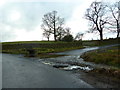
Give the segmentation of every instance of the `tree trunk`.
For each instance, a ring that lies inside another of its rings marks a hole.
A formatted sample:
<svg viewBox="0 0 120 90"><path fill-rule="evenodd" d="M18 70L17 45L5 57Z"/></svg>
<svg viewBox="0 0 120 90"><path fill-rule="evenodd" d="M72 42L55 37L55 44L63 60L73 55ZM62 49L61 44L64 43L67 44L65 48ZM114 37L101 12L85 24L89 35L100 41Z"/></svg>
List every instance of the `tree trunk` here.
<svg viewBox="0 0 120 90"><path fill-rule="evenodd" d="M118 29L117 32L117 38L119 38L120 29Z"/></svg>
<svg viewBox="0 0 120 90"><path fill-rule="evenodd" d="M100 39L102 42L103 38L103 33L101 29L100 34Z"/></svg>
<svg viewBox="0 0 120 90"><path fill-rule="evenodd" d="M57 41L56 38L56 30L54 30L54 40Z"/></svg>
<svg viewBox="0 0 120 90"><path fill-rule="evenodd" d="M120 28L118 20L117 23L117 38L119 38Z"/></svg>
<svg viewBox="0 0 120 90"><path fill-rule="evenodd" d="M54 13L54 23L53 21L54 27L54 40L57 41L56 38L56 28L55 21L56 23L55 18L56 18Z"/></svg>
<svg viewBox="0 0 120 90"><path fill-rule="evenodd" d="M49 37L48 40L49 42Z"/></svg>

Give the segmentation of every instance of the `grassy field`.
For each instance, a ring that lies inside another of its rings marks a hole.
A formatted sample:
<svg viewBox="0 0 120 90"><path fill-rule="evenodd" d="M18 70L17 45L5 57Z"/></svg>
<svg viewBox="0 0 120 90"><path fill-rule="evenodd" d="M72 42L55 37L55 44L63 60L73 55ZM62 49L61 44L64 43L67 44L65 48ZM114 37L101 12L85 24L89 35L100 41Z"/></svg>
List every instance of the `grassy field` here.
<svg viewBox="0 0 120 90"><path fill-rule="evenodd" d="M102 41L96 40L87 40L82 42L83 45L86 46L92 46L90 47L97 46L101 46L113 44L117 44L120 43L120 38L118 39L114 38L116 39L106 39Z"/></svg>
<svg viewBox="0 0 120 90"><path fill-rule="evenodd" d="M43 54L44 57L46 53L49 58L50 55L50 57L52 56L47 53L51 53L60 52L70 50L85 48L82 46L100 46L104 45L115 44L119 42L118 40L120 40L120 39L110 39L112 40L106 40L102 41L102 42L97 40L87 41L82 41L68 42L56 41L58 42L51 41L47 42L49 41L27 41L11 42L4 42L0 43L2 44L2 53L18 54L24 54L28 55L28 51L26 50L30 49L34 50L37 56L41 56Z"/></svg>
<svg viewBox="0 0 120 90"><path fill-rule="evenodd" d="M81 56L85 61L93 62L98 64L101 63L99 64L104 64L112 66L119 68L120 68L120 59L119 61L120 56L119 52L120 48L120 46L116 47L118 46L116 46L109 48L105 49L101 49L92 51L85 53Z"/></svg>
<svg viewBox="0 0 120 90"><path fill-rule="evenodd" d="M99 46L112 44L119 43L120 42L120 38L118 39L115 38L111 39L106 39L102 41L98 40L83 40L82 43L83 45L90 46ZM60 44L58 43L68 43L66 42L60 41L54 42L56 41L16 41L14 42L4 42L0 43L3 45L10 44L28 44L32 43L33 44L37 43L38 44L43 44L41 43L45 44L49 44L54 43L52 44L56 43ZM73 43L73 42L72 41L72 43Z"/></svg>
<svg viewBox="0 0 120 90"><path fill-rule="evenodd" d="M52 41L16 41L14 42L2 42L2 44L23 44L36 43L48 43L46 44L53 43L65 43L67 42L56 41L58 42Z"/></svg>
<svg viewBox="0 0 120 90"><path fill-rule="evenodd" d="M6 42L2 43L2 51L3 53L18 54L25 54L27 56L29 52L26 50L31 49L35 51L35 55L39 57L46 57L44 58L49 57L56 57L59 55L48 54L51 53L60 52L70 50L83 48L82 43L83 42L57 42L49 41L51 42L43 41L29 41L25 42Z"/></svg>

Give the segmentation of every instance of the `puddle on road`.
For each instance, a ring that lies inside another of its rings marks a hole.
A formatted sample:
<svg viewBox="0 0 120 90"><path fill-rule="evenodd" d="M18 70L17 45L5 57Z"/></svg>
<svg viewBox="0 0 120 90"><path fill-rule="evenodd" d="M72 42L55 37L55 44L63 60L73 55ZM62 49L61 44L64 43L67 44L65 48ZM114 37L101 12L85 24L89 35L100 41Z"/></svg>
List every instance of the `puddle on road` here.
<svg viewBox="0 0 120 90"><path fill-rule="evenodd" d="M53 63L47 62L42 62L43 64L52 65L53 65Z"/></svg>
<svg viewBox="0 0 120 90"><path fill-rule="evenodd" d="M67 66L69 67L65 67L61 69L68 70L76 70L80 69L85 71L89 71L94 69L92 68L91 68L87 66L87 67L75 66Z"/></svg>
<svg viewBox="0 0 120 90"><path fill-rule="evenodd" d="M44 64L50 65L55 68L61 69L67 71L78 70L78 69L82 70L87 71L93 70L94 69L88 66L82 66L72 65L59 63L47 62L41 62Z"/></svg>

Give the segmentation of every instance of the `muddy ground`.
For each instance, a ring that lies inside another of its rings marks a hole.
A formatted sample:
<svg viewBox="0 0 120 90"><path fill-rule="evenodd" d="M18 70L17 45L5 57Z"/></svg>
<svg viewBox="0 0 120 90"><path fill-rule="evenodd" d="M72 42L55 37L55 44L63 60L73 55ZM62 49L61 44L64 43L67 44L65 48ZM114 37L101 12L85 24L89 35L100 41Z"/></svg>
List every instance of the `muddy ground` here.
<svg viewBox="0 0 120 90"><path fill-rule="evenodd" d="M120 82L120 80L116 80L116 78L107 76L108 75L101 74L94 72L85 72L77 71L73 71L78 77L91 85L96 88L120 88L120 84L119 86Z"/></svg>

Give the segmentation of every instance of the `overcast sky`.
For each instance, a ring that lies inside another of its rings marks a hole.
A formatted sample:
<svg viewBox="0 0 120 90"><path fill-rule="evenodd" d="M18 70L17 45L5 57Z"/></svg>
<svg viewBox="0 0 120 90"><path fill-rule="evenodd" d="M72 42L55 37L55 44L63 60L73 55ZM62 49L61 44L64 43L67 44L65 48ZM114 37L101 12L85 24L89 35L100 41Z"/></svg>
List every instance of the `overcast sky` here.
<svg viewBox="0 0 120 90"><path fill-rule="evenodd" d="M7 0L0 0L0 28L1 36L0 41L4 42L9 41L21 41L40 40L45 40L45 39L42 35L42 31L40 26L42 22L42 19L43 15L54 10L56 10L57 11L59 16L65 18L65 22L66 26L70 27L71 29L72 34L74 35L78 32L85 32L89 29L88 22L85 18L84 15L86 10L89 6L94 0ZM95 39L99 39L99 36L95 34L85 34L83 38L85 40ZM113 1L115 2L115 0L108 0L104 0L104 1L113 3ZM109 34L110 37L116 37L116 34ZM104 35L104 38L109 37L106 35ZM100 1L102 0L98 0Z"/></svg>

